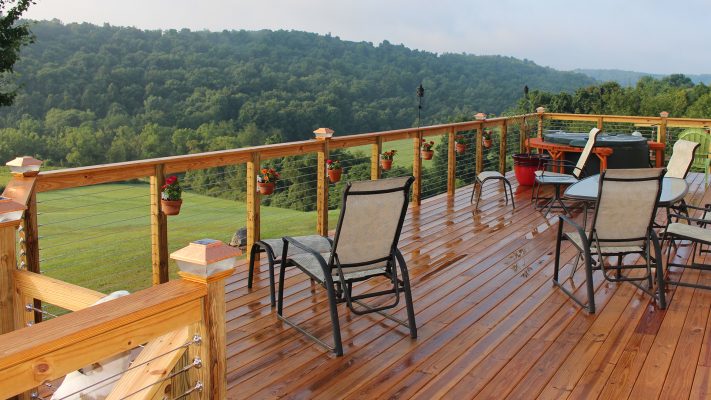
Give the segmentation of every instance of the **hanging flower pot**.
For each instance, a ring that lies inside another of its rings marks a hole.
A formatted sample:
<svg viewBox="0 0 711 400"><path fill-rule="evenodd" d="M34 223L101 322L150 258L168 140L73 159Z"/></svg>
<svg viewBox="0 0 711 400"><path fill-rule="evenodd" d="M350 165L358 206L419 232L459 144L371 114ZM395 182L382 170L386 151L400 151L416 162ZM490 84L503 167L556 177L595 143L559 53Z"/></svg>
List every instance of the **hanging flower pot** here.
<svg viewBox="0 0 711 400"><path fill-rule="evenodd" d="M483 146L488 149L489 148L492 146L492 140L490 139L483 139Z"/></svg>
<svg viewBox="0 0 711 400"><path fill-rule="evenodd" d="M181 200L165 200L161 199L161 209L165 215L178 215L183 201Z"/></svg>
<svg viewBox="0 0 711 400"><path fill-rule="evenodd" d="M467 148L466 144L457 142L456 144L455 142L455 152L461 155L466 153L466 148Z"/></svg>
<svg viewBox="0 0 711 400"><path fill-rule="evenodd" d="M330 169L326 172L328 172L328 176L331 183L336 183L340 181L342 173L342 168L338 168L340 169Z"/></svg>
<svg viewBox="0 0 711 400"><path fill-rule="evenodd" d="M381 167L384 170L389 170L393 167L392 166L393 159L398 150L391 150L389 151L384 152L380 155L380 159Z"/></svg>
<svg viewBox="0 0 711 400"><path fill-rule="evenodd" d="M483 146L488 149L489 148L492 146L492 135L490 131L487 130L483 132L482 141Z"/></svg>
<svg viewBox="0 0 711 400"><path fill-rule="evenodd" d="M177 176L170 176L165 180L165 184L162 186L161 199L161 210L166 215L178 215L182 204L182 189L179 184Z"/></svg>
<svg viewBox="0 0 711 400"><path fill-rule="evenodd" d="M434 154L434 152L432 149L434 145L434 141L427 141L423 138L421 141L421 157L425 160L431 160Z"/></svg>
<svg viewBox="0 0 711 400"><path fill-rule="evenodd" d="M262 168L259 175L257 175L257 188L259 193L263 195L269 195L273 193L275 189L275 183L280 177L278 172L272 168Z"/></svg>
<svg viewBox="0 0 711 400"><path fill-rule="evenodd" d="M336 183L340 181L342 172L342 168L339 160L335 160L328 159L326 162L327 172L329 179L331 183Z"/></svg>
<svg viewBox="0 0 711 400"><path fill-rule="evenodd" d="M263 195L269 195L273 193L275 189L275 183L271 182L259 182L257 183L258 191L259 193Z"/></svg>

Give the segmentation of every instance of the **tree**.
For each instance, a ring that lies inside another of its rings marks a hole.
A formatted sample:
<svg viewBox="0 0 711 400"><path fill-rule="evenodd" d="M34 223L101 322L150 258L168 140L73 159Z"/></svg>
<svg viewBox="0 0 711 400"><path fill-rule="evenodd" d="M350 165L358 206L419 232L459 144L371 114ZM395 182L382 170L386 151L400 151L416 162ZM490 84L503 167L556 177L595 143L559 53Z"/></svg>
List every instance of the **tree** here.
<svg viewBox="0 0 711 400"><path fill-rule="evenodd" d="M8 74L13 72L13 67L15 63L19 58L19 52L21 47L32 42L33 37L27 23L17 23L21 16L34 2L31 0L22 0L12 1L0 0L0 106L7 106L11 105L16 95L14 88L10 84Z"/></svg>

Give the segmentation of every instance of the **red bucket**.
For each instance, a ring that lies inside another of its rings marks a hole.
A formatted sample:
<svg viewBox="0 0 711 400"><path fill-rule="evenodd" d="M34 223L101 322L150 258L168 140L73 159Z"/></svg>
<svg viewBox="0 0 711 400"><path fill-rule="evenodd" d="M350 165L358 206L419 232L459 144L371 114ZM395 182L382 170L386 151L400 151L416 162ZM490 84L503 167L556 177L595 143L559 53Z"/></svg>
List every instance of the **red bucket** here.
<svg viewBox="0 0 711 400"><path fill-rule="evenodd" d="M520 154L515 154L512 156L514 160L514 172L519 185L532 186L535 181L535 171L542 170L545 162L549 160L549 156L540 154L528 153L522 153Z"/></svg>

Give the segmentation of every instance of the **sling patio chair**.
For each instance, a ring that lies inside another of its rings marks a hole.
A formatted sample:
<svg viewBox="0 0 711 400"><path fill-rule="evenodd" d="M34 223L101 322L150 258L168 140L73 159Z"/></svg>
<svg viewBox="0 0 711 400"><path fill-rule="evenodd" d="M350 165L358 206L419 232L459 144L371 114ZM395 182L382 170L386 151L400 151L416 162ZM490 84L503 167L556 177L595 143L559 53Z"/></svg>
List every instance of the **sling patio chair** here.
<svg viewBox="0 0 711 400"><path fill-rule="evenodd" d="M537 207L542 210L546 209L545 216L554 208L562 208L566 214L569 214L568 209L561 199L561 188L578 182L581 178L585 177L585 167L591 154L597 137L601 131L597 128L592 128L588 135L588 139L580 155L580 157L575 165L568 161L563 159L559 160L550 160L544 166L544 170L535 172L535 183L532 191L532 195ZM549 198L547 202L539 206L539 193L541 185L550 185L554 187L554 192L553 197ZM568 174L560 171L572 167L572 173ZM559 206L554 205L558 202Z"/></svg>
<svg viewBox="0 0 711 400"><path fill-rule="evenodd" d="M655 268L658 290L658 297L654 291L652 267L661 262L662 253L659 240L654 230L654 221L662 187L663 168L643 169L609 169L601 174L598 190L598 197L590 231L586 232L583 228L566 216L559 216L553 283L574 301L591 313L595 313L593 270L602 270L605 279L614 282L628 281L656 299L661 309L667 308L663 288L663 275L662 268ZM579 253L569 279L573 290L564 287L565 281L559 281L561 245L562 240L569 240ZM573 294L575 287L573 279L581 255L585 268L587 296L587 306ZM629 254L640 254L645 264L623 265L623 257ZM642 276L623 275L622 270L646 269L646 275ZM617 265L605 265L605 258L612 256L617 256ZM575 229L570 232L563 232L566 225ZM646 279L647 287L640 285ZM614 276L608 273L614 271Z"/></svg>
<svg viewBox="0 0 711 400"><path fill-rule="evenodd" d="M704 171L704 188L708 187L708 174L711 163L711 138L711 134L702 130L690 130L680 135L678 140L684 140L698 143L700 151L695 151L695 156L690 167L698 171Z"/></svg>
<svg viewBox="0 0 711 400"><path fill-rule="evenodd" d="M304 250L301 254L289 255L284 251L280 270L277 309L278 318L321 345L333 351L340 357L343 353L337 304L345 302L353 313L359 315L375 312L408 328L411 338L417 338L417 331L408 272L404 259L397 247L409 200L409 193L414 177L404 177L349 183L344 190L341 210L331 251L322 254L291 237L283 237L284 243ZM295 266L327 290L334 345L331 346L284 316L283 311L283 299L285 268ZM386 290L370 291L354 294L354 284L376 277L385 278ZM399 305L401 291L404 295L408 323L384 312ZM383 303L372 307L361 300L380 296Z"/></svg>
<svg viewBox="0 0 711 400"><path fill-rule="evenodd" d="M707 204L703 207L685 205L686 210L696 210L701 213L700 218L690 217L689 215L675 214L670 215L678 220L675 222L669 223L664 231L663 240L669 240L671 244L676 240L687 240L692 244L691 257L688 264L676 263L671 260L672 245L667 246L667 269L672 266L702 270L711 271L711 265L702 263L697 263L695 258L698 249L698 254L711 252L702 248L703 245L711 246L711 230L708 229L708 225L711 224L711 204ZM711 286L670 280L665 278L664 284L670 284L674 285L705 289L711 289ZM678 222L681 220L687 221L685 223Z"/></svg>
<svg viewBox="0 0 711 400"><path fill-rule="evenodd" d="M671 156L667 165L667 172L665 176L675 178L686 179L687 176L694 162L696 152L700 145L699 143L680 139L674 144ZM674 210L678 213L682 213L688 216L688 212L686 203L683 198L678 204L667 208L667 225L671 220L671 211Z"/></svg>

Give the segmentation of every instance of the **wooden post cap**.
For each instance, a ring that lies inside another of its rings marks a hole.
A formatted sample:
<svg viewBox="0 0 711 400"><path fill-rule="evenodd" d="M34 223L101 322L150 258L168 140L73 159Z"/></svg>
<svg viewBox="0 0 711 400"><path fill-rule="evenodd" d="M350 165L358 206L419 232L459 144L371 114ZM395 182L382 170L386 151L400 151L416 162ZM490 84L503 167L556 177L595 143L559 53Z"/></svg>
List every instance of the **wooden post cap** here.
<svg viewBox="0 0 711 400"><path fill-rule="evenodd" d="M536 110L537 113L541 114L545 112L545 108L541 106L542 107L537 107Z"/></svg>
<svg viewBox="0 0 711 400"><path fill-rule="evenodd" d="M227 272L227 276L233 272L236 264L236 257L242 254L241 250L235 247L229 246L218 240L208 239L202 239L190 243L189 245L172 253L169 257L175 260L180 270L181 277L185 274L205 279L212 278L216 276L223 277Z"/></svg>
<svg viewBox="0 0 711 400"><path fill-rule="evenodd" d="M335 132L335 131L329 128L321 127L323 128L319 128L312 132L315 134L315 138L318 140L324 140L332 137Z"/></svg>
<svg viewBox="0 0 711 400"><path fill-rule="evenodd" d="M669 116L669 112L663 111L661 112L660 113L660 117L664 118L668 118Z"/></svg>
<svg viewBox="0 0 711 400"><path fill-rule="evenodd" d="M23 157L18 157L6 163L6 164L10 169L12 174L18 176L24 176L26 177L35 176L39 173L40 167L43 162L34 158L30 156L21 156Z"/></svg>
<svg viewBox="0 0 711 400"><path fill-rule="evenodd" d="M475 114L475 119L478 120L482 120L486 119L486 114L482 112L478 112L480 113Z"/></svg>

